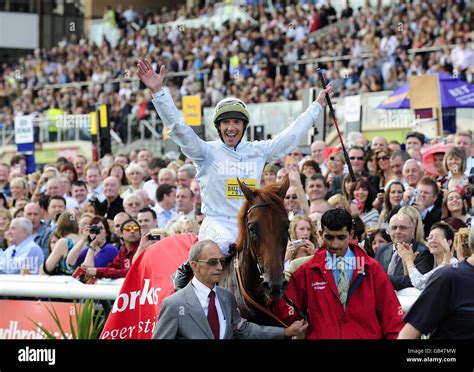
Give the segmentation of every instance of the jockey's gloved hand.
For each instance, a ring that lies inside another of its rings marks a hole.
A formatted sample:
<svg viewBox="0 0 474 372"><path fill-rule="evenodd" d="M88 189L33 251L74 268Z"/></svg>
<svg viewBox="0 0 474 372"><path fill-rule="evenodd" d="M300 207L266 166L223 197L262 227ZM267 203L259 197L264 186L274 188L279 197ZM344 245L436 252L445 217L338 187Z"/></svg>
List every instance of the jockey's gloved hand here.
<svg viewBox="0 0 474 372"><path fill-rule="evenodd" d="M193 273L189 260L186 261L186 262L181 265L171 277L175 291L177 291L184 288L189 282L192 278L193 277Z"/></svg>
<svg viewBox="0 0 474 372"><path fill-rule="evenodd" d="M228 256L226 258L228 263L229 262L230 262L235 254L237 253L237 247L235 243L231 243L233 244L229 244L228 251Z"/></svg>

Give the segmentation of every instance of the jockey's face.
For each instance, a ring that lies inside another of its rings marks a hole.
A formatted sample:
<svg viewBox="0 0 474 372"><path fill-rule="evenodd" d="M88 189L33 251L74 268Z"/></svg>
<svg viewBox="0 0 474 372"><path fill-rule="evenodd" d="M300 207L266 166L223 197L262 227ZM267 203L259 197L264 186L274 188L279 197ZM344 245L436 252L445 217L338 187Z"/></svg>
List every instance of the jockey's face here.
<svg viewBox="0 0 474 372"><path fill-rule="evenodd" d="M219 129L225 144L231 147L235 147L239 142L243 136L244 126L244 121L240 119L225 119L221 121L220 120Z"/></svg>

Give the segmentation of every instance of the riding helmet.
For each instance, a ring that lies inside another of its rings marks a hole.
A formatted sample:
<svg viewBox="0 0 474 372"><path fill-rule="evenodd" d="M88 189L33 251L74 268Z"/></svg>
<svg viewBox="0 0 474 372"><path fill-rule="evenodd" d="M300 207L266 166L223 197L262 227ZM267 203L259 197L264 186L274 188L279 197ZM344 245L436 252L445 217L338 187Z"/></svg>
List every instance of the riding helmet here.
<svg viewBox="0 0 474 372"><path fill-rule="evenodd" d="M215 108L213 120L215 126L222 141L223 139L219 129L220 121L227 119L240 119L244 121L244 133L250 119L250 115L248 111L245 103L241 100L237 98L233 97L228 97L218 102Z"/></svg>

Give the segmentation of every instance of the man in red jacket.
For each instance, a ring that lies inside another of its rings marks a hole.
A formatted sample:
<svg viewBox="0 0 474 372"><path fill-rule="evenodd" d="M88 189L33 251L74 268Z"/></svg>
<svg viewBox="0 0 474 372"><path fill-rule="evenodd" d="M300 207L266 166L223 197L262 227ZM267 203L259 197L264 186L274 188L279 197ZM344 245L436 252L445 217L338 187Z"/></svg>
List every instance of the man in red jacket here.
<svg viewBox="0 0 474 372"><path fill-rule="evenodd" d="M402 309L389 278L380 265L356 245L349 243L353 221L351 216L345 209L332 209L322 214L320 234L324 244L315 254L313 258L304 264L291 275L286 295L293 301L294 305L305 313L308 319L309 327L306 334L306 339L396 339L404 324L402 320L403 313ZM274 305L274 310L288 325L298 318L297 312L282 299Z"/></svg>

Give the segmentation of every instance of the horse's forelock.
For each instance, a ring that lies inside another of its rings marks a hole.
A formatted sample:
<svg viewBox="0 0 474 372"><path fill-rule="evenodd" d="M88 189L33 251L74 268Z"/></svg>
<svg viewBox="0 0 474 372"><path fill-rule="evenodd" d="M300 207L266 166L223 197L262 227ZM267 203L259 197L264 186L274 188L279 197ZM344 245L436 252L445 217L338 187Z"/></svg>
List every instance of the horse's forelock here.
<svg viewBox="0 0 474 372"><path fill-rule="evenodd" d="M279 211L282 216L287 214L283 201L279 193L279 185L275 184L270 184L262 189L257 191L258 194L263 200L269 206L272 211Z"/></svg>

